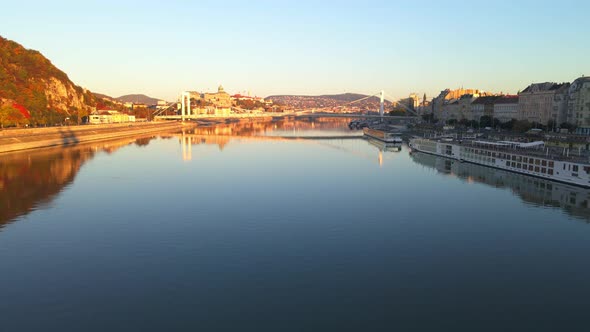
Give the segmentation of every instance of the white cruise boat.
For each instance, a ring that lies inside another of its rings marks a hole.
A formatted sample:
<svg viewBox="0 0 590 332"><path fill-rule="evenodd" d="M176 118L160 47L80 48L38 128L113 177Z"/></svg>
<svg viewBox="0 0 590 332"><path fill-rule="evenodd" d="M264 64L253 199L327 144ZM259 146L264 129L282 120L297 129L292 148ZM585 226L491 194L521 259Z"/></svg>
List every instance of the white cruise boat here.
<svg viewBox="0 0 590 332"><path fill-rule="evenodd" d="M497 168L518 173L580 186L590 188L590 159L586 156L574 155L565 150L558 150L546 147L542 141L526 143L503 141L486 141L482 140L460 141L448 138L443 139L411 138L408 146L414 151L418 151L456 160Z"/></svg>

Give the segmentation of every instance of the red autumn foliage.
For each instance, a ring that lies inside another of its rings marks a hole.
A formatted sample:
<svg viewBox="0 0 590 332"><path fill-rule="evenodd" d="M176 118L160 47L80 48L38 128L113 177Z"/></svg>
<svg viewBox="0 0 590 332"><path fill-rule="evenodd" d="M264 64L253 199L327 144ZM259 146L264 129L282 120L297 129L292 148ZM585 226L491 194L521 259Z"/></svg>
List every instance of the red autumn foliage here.
<svg viewBox="0 0 590 332"><path fill-rule="evenodd" d="M23 106L17 103L13 103L12 106L14 108L18 110L26 119L30 119L31 117L31 115L27 109Z"/></svg>

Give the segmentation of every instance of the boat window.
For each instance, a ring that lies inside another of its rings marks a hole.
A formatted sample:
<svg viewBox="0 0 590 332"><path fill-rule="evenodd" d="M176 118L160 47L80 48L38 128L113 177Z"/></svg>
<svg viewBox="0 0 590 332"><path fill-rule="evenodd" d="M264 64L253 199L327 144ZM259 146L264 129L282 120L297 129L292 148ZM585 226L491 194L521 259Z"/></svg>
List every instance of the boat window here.
<svg viewBox="0 0 590 332"><path fill-rule="evenodd" d="M528 159L526 156L523 160L524 163L528 163Z"/></svg>
<svg viewBox="0 0 590 332"><path fill-rule="evenodd" d="M522 157L519 156L517 159L518 162L522 162Z"/></svg>
<svg viewBox="0 0 590 332"><path fill-rule="evenodd" d="M546 160L542 160L542 166L547 166L547 161Z"/></svg>
<svg viewBox="0 0 590 332"><path fill-rule="evenodd" d="M533 165L529 165L529 171L533 171Z"/></svg>
<svg viewBox="0 0 590 332"><path fill-rule="evenodd" d="M578 172L578 165L573 165L573 167L572 171L577 172Z"/></svg>
<svg viewBox="0 0 590 332"><path fill-rule="evenodd" d="M523 170L527 170L528 166L525 164L523 164L522 167Z"/></svg>
<svg viewBox="0 0 590 332"><path fill-rule="evenodd" d="M563 170L567 169L566 168L566 164L564 162L563 166Z"/></svg>
<svg viewBox="0 0 590 332"><path fill-rule="evenodd" d="M553 169L549 169L548 172L549 175L553 175L554 173Z"/></svg>
<svg viewBox="0 0 590 332"><path fill-rule="evenodd" d="M590 173L590 166L584 166L584 172L589 173Z"/></svg>
<svg viewBox="0 0 590 332"><path fill-rule="evenodd" d="M539 172L540 170L539 166L535 166L534 170L535 172Z"/></svg>
<svg viewBox="0 0 590 332"><path fill-rule="evenodd" d="M517 168L522 168L522 164L520 163L518 163L517 166Z"/></svg>
<svg viewBox="0 0 590 332"><path fill-rule="evenodd" d="M535 165L540 165L540 160L539 159L535 159Z"/></svg>
<svg viewBox="0 0 590 332"><path fill-rule="evenodd" d="M516 156L514 155L512 155L512 160L515 161L516 161Z"/></svg>
<svg viewBox="0 0 590 332"><path fill-rule="evenodd" d="M546 174L547 173L547 169L546 168L542 168L541 171L541 173Z"/></svg>
<svg viewBox="0 0 590 332"><path fill-rule="evenodd" d="M516 163L514 162L512 162L511 165L513 167L515 167Z"/></svg>
<svg viewBox="0 0 590 332"><path fill-rule="evenodd" d="M510 167L510 162L508 161L506 161L506 166L509 167Z"/></svg>
<svg viewBox="0 0 590 332"><path fill-rule="evenodd" d="M554 166L554 162L553 161L549 161L549 167L553 168Z"/></svg>

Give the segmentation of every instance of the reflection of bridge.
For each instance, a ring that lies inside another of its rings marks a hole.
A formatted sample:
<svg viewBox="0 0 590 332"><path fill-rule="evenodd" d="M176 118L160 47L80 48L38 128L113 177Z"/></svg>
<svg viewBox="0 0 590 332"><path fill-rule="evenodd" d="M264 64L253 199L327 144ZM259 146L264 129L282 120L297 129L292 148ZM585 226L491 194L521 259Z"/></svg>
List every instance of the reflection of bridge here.
<svg viewBox="0 0 590 332"><path fill-rule="evenodd" d="M188 161L192 160L192 145L197 144L213 144L218 145L221 150L232 140L240 142L248 141L255 142L282 141L294 141L319 145L333 149L350 153L362 158L373 161L375 160L374 155L366 153L362 148L367 142L378 149L378 156L377 160L380 166L383 166L384 156L384 152L399 152L400 148L391 149L381 145L364 139L363 135L343 135L309 136L249 135L213 134L199 134L183 132L182 134L177 134L182 145L182 152L183 160ZM354 146L344 147L340 145L330 144L330 141L356 141L360 142L361 145L354 148Z"/></svg>
<svg viewBox="0 0 590 332"><path fill-rule="evenodd" d="M178 115L165 115L155 116L154 120L192 120L215 119L243 119L252 118L275 117L282 117L299 115L295 113L287 113L267 112L264 113L257 113L235 114L222 115L208 114L200 114Z"/></svg>

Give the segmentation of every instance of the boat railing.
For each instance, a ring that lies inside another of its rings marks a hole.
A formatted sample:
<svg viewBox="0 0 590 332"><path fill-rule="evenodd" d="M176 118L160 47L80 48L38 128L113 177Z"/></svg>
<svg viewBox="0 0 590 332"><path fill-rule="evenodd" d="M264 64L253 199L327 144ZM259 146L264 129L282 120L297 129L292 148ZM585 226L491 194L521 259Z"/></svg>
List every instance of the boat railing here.
<svg viewBox="0 0 590 332"><path fill-rule="evenodd" d="M590 156L586 153L582 153L582 150L574 151L564 148L565 149L544 146L543 148L520 148L517 146L510 147L497 145L481 144L474 142L463 142L459 141L458 143L463 146L483 149L491 151L519 154L527 155L542 158L549 160L563 161L588 164L590 161Z"/></svg>

